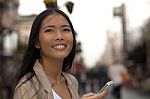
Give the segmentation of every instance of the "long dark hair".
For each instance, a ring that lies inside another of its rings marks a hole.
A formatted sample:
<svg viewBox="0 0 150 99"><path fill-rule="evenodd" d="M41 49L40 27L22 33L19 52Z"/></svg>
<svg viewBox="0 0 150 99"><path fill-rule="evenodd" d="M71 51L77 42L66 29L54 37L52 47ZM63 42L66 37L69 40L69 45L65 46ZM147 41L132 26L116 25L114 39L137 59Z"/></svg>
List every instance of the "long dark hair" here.
<svg viewBox="0 0 150 99"><path fill-rule="evenodd" d="M40 57L40 50L36 48L35 47L35 42L38 41L39 37L39 31L41 24L41 23L46 16L47 18L47 16L55 13L59 13L60 14L66 18L71 28L73 35L73 39L74 39L73 43L73 47L70 53L64 60L62 68L62 71L66 72L70 70L72 66L73 61L75 56L76 47L76 43L75 32L72 24L68 16L62 11L58 9L48 9L42 12L38 15L36 17L34 21L33 22L31 29L29 40L26 52L25 53L22 64L18 72L16 82L17 82L25 75L29 73L30 74L27 80L31 79L35 74L34 69L33 71L33 67L37 58L38 60Z"/></svg>

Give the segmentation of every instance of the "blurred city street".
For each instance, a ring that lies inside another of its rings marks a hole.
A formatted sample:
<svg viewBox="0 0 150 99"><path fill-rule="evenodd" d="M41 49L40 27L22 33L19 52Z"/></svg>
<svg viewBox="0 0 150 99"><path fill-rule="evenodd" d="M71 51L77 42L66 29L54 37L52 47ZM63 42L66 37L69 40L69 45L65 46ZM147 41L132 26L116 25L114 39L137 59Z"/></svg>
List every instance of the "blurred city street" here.
<svg viewBox="0 0 150 99"><path fill-rule="evenodd" d="M122 93L122 98L120 99L150 99L150 96L142 94L138 92L137 91L137 90L128 89L124 87L122 89L121 95ZM112 98L114 97L110 94L111 95L108 95L106 99L114 99L116 98Z"/></svg>
<svg viewBox="0 0 150 99"><path fill-rule="evenodd" d="M122 93L123 99L150 99L150 97L145 95L139 94L141 93L136 92L136 90L131 90L124 88L123 87Z"/></svg>

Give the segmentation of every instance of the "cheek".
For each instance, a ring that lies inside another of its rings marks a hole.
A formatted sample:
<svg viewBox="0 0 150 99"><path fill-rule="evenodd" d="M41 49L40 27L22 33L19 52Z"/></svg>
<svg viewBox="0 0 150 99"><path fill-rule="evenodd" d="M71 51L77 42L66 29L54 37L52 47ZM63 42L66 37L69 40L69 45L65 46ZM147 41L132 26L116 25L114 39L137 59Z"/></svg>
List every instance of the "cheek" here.
<svg viewBox="0 0 150 99"><path fill-rule="evenodd" d="M72 33L71 33L66 37L70 40L69 41L73 43L73 38L74 40L73 35Z"/></svg>
<svg viewBox="0 0 150 99"><path fill-rule="evenodd" d="M71 51L74 45L73 46L74 41L73 36L70 40L70 51Z"/></svg>
<svg viewBox="0 0 150 99"><path fill-rule="evenodd" d="M72 48L74 40L72 34L69 38L69 42L71 46L71 48Z"/></svg>
<svg viewBox="0 0 150 99"><path fill-rule="evenodd" d="M49 47L49 41L50 39L46 37L42 37L42 35L39 39L41 49L43 49L47 47Z"/></svg>

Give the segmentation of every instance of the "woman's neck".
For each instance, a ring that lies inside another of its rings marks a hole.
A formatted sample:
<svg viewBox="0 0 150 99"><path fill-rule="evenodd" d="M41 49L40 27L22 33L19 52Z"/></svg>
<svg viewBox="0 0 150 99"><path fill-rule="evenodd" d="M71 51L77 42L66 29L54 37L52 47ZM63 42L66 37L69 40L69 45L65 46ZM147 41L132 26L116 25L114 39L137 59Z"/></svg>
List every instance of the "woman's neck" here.
<svg viewBox="0 0 150 99"><path fill-rule="evenodd" d="M63 61L49 60L43 59L45 60L41 59L40 58L40 62L48 78L52 85L57 83L57 84L61 83L61 75L62 69Z"/></svg>

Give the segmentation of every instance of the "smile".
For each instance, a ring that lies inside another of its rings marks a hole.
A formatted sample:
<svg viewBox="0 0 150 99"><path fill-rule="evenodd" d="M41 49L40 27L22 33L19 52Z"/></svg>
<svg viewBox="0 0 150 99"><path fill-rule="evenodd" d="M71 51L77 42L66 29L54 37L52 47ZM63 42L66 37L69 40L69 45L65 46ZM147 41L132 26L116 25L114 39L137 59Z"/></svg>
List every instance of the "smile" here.
<svg viewBox="0 0 150 99"><path fill-rule="evenodd" d="M57 44L59 45L54 45L53 48L58 50L62 50L66 48L66 45L64 44Z"/></svg>

